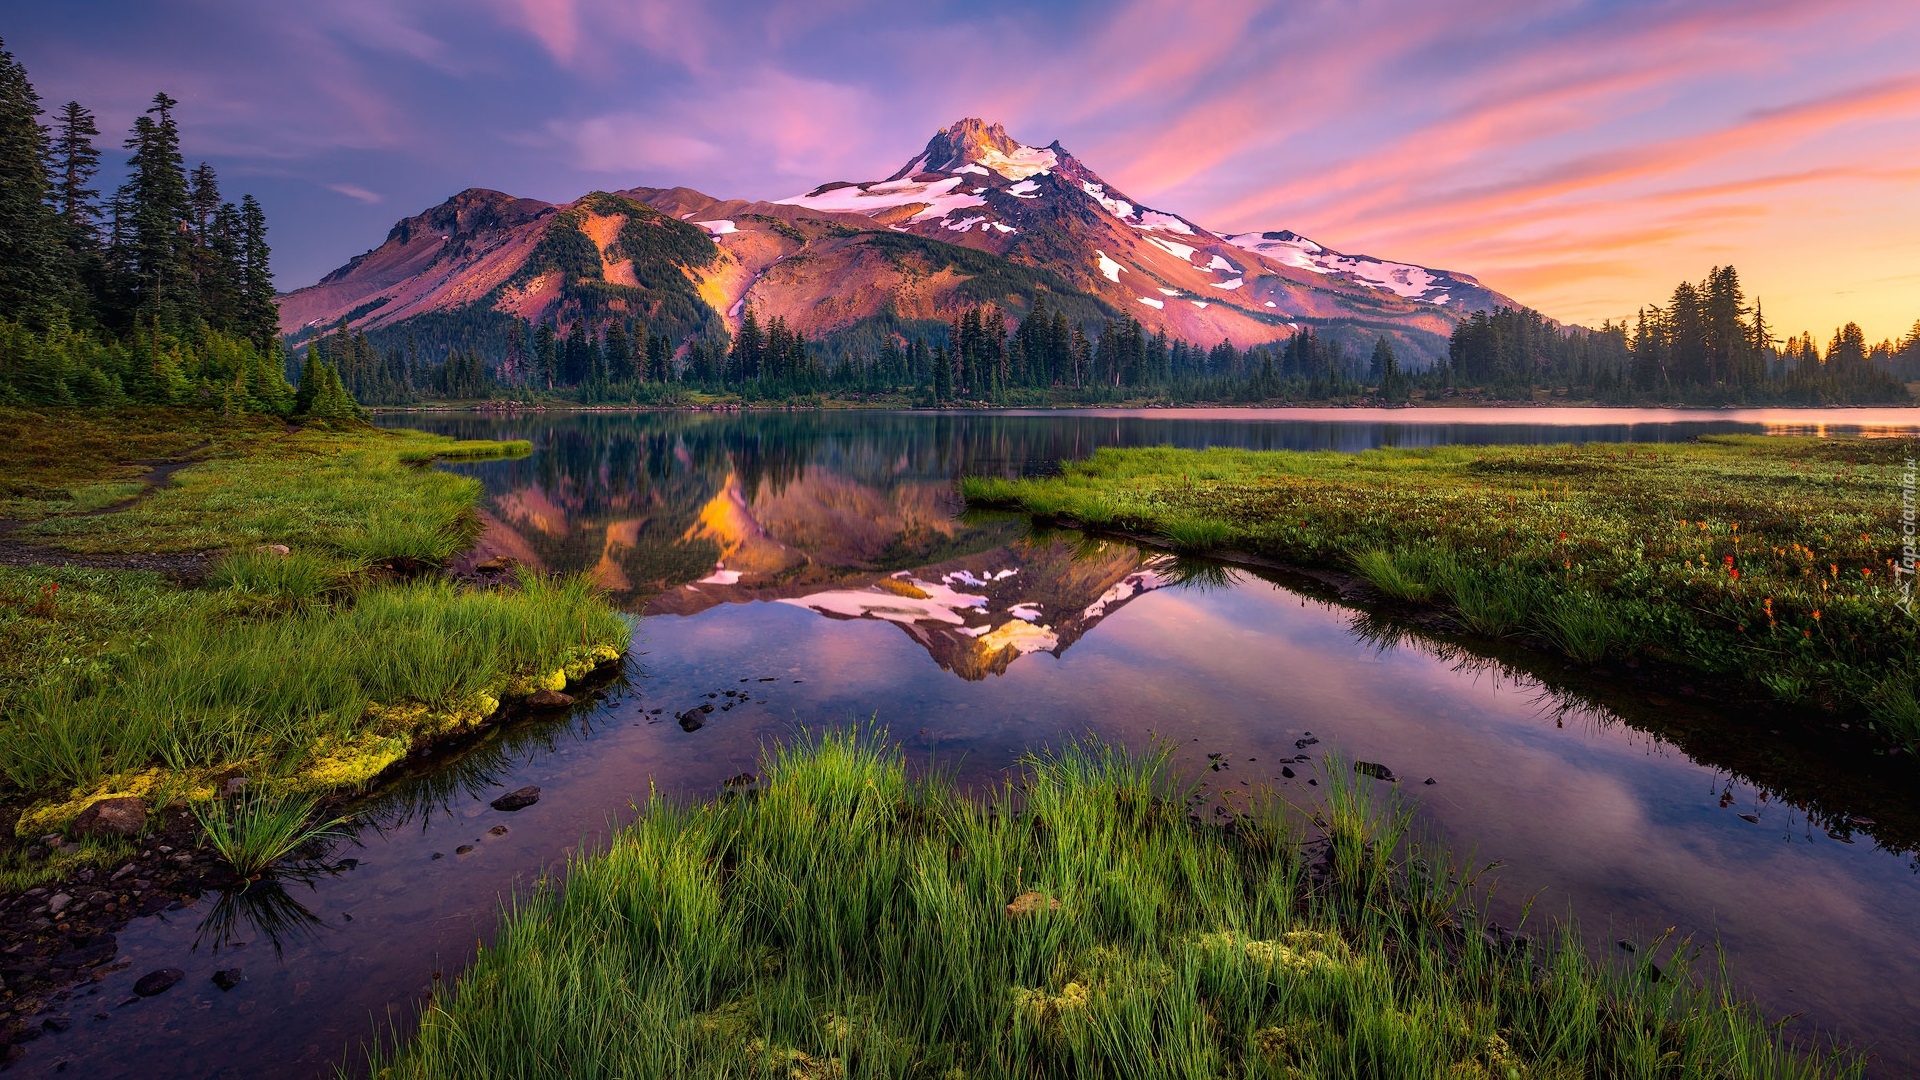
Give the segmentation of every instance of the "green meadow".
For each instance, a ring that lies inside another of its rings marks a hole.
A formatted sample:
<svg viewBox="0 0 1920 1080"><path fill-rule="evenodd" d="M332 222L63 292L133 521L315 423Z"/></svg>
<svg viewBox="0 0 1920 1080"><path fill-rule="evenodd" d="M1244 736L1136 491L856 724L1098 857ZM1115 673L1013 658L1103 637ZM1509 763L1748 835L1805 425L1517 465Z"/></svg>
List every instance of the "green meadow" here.
<svg viewBox="0 0 1920 1080"><path fill-rule="evenodd" d="M526 453L526 444L472 442L353 426L289 428L277 420L181 411L0 410L0 437L23 449L27 467L9 474L0 498L14 523L7 541L41 553L40 564L0 568L0 795L21 806L14 829L23 838L57 830L95 800L131 794L155 808L172 803L205 804L228 777L247 776L250 791L310 799L363 788L393 764L435 740L473 730L514 696L564 686L623 653L630 628L581 581L521 574L507 587L476 590L431 572L473 541L479 483L429 466L434 460ZM142 567L144 559L202 552L205 573L188 578ZM143 482L154 458L186 464L151 489ZM43 565L67 553L93 559L94 566Z"/></svg>
<svg viewBox="0 0 1920 1080"><path fill-rule="evenodd" d="M1916 450L1903 440L1714 436L1687 443L1377 449L1362 453L1152 449L1103 450L1049 478L966 478L961 488L971 506L1016 508L1049 522L1142 534L1185 552L1240 551L1300 566L1334 568L1358 574L1393 603L1442 609L1465 631L1485 637L1519 639L1587 665L1650 658L1740 684L1788 705L1868 726L1894 745L1920 751L1920 625L1901 605L1899 513L1902 471Z"/></svg>

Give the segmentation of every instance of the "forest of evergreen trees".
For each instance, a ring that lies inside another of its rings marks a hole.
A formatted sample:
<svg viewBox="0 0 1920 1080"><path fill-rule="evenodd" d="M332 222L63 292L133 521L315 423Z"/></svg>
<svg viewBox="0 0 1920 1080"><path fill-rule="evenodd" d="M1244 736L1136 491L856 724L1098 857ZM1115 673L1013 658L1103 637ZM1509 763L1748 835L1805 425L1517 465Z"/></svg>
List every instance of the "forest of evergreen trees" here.
<svg viewBox="0 0 1920 1080"><path fill-rule="evenodd" d="M737 334L676 342L637 323L612 323L596 336L583 318L565 327L508 320L503 343L452 349L439 364L426 360L411 337L380 350L365 334L340 327L316 340L310 350L338 369L348 389L364 404L395 404L437 399L557 396L583 402L666 402L692 391L739 394L751 401L816 396L902 395L919 403L1047 404L1152 399L1175 402L1404 401L1416 396L1532 400L1542 391L1558 398L1614 403L1767 404L1907 403L1907 383L1920 379L1920 321L1906 339L1869 345L1855 323L1839 329L1823 351L1811 336L1776 339L1758 304L1748 305L1733 267L1723 267L1698 284L1681 283L1667 305L1644 308L1631 326L1563 327L1526 307L1478 312L1457 324L1442 360L1418 368L1403 361L1386 334L1377 334L1364 360L1346 347L1352 327L1305 327L1282 341L1241 350L1224 341L1208 347L1149 332L1134 318L1074 322L1038 292L1021 318L987 304L967 309L952 323L895 324L874 349L808 340L777 316L765 321L749 306Z"/></svg>
<svg viewBox="0 0 1920 1080"><path fill-rule="evenodd" d="M201 405L233 410L345 418L359 412L334 371L310 365L298 391L286 378L264 210L250 194L235 204L223 198L215 171L204 162L189 171L181 154L176 100L160 92L126 137L126 179L105 201L92 185L101 162L96 117L78 102L68 102L44 122L40 101L23 68L0 42L0 403L111 405L126 404Z"/></svg>

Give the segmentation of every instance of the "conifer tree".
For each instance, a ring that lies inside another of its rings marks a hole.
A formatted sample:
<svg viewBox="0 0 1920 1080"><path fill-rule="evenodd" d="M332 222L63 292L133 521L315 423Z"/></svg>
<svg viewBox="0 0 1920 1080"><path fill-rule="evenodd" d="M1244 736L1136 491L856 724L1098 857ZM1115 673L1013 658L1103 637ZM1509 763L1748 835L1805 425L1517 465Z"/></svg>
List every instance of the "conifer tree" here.
<svg viewBox="0 0 1920 1080"><path fill-rule="evenodd" d="M305 355L296 393L291 408L291 415L304 415L310 412L323 379L320 373L321 361L319 354L319 344L317 342L309 347Z"/></svg>
<svg viewBox="0 0 1920 1080"><path fill-rule="evenodd" d="M152 107L135 121L134 130L125 145L134 152L128 163L129 176L122 188L128 219L122 229L121 248L115 261L121 272L128 307L135 315L173 331L190 325L198 314L190 256L190 237L180 228L190 214L188 182L179 147L179 132L172 112L178 102L162 92L155 95Z"/></svg>
<svg viewBox="0 0 1920 1080"><path fill-rule="evenodd" d="M932 394L936 404L948 402L953 396L953 361L944 345L935 346L932 358Z"/></svg>
<svg viewBox="0 0 1920 1080"><path fill-rule="evenodd" d="M99 134L93 115L76 101L70 101L58 112L51 151L54 209L60 221L62 238L72 272L88 287L98 288L101 209L98 204L99 192L89 186L99 167L99 152L91 140Z"/></svg>
<svg viewBox="0 0 1920 1080"><path fill-rule="evenodd" d="M1373 372L1379 381L1381 396L1388 400L1396 400L1400 390L1400 375L1398 361L1391 344L1383 334L1377 338L1372 357Z"/></svg>
<svg viewBox="0 0 1920 1080"><path fill-rule="evenodd" d="M68 290L62 275L58 223L49 204L50 186L46 168L49 148L46 130L39 124L39 99L23 68L0 41L0 313L41 324L55 313Z"/></svg>
<svg viewBox="0 0 1920 1080"><path fill-rule="evenodd" d="M271 251L266 238L267 228L264 210L252 194L243 195L239 213L239 235L237 267L239 277L237 329L264 350L277 338L279 331L279 315L271 269Z"/></svg>

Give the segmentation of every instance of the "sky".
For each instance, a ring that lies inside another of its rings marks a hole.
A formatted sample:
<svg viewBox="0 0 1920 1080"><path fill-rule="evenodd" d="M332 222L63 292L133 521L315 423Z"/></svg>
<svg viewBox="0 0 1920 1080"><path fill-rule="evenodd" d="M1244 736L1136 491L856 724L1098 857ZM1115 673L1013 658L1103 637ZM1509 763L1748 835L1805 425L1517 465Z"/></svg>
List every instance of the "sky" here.
<svg viewBox="0 0 1920 1080"><path fill-rule="evenodd" d="M1014 137L1039 146L1056 139L1133 201L1179 213L1217 232L1292 229L1338 250L1462 271L1555 318L1594 325L1666 298L1675 284L1732 263L1776 329L1827 339L1842 322L1858 321L1872 341L1904 335L1920 318L1920 3L1913 0L1115 0L1055 3L828 0L70 0L12 7L0 31L50 109L75 98L98 114L109 154L157 89L179 98L185 154L214 164L230 198L251 191L268 211L279 287L296 289L382 241L393 223L476 185L558 203L596 189L685 185L722 198L782 198L830 181L883 179L915 154L936 130L965 115L1003 122Z"/></svg>

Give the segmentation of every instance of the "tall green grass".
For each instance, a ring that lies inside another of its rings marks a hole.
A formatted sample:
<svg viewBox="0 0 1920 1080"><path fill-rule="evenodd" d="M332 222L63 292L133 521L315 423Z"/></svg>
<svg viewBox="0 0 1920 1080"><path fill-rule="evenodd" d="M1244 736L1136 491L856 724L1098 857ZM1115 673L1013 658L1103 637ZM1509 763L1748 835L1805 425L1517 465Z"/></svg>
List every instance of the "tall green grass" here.
<svg viewBox="0 0 1920 1080"><path fill-rule="evenodd" d="M1170 546L1194 551L1227 546L1295 564L1353 569L1388 598L1443 608L1467 630L1490 637L1523 638L1585 664L1630 652L1760 688L1773 695L1866 722L1894 740L1920 752L1920 697L1907 682L1912 656L1920 651L1920 623L1901 609L1897 535L1887 517L1913 444L1901 440L1715 436L1680 444L1589 444L1582 446L1458 446L1349 453L1155 448L1101 450L1047 478L964 478L959 488L971 505L1016 507L1040 519L1161 537Z"/></svg>
<svg viewBox="0 0 1920 1080"><path fill-rule="evenodd" d="M867 734L827 734L765 755L763 790L718 805L676 806L657 797L604 854L574 860L564 879L517 901L494 942L444 995L432 999L411 1039L373 1054L372 1073L391 1078L689 1077L1568 1078L1818 1077L1858 1075L1853 1063L1793 1054L1753 1010L1674 962L1657 983L1636 969L1596 967L1569 930L1537 946L1504 945L1475 922L1465 886L1433 853L1406 851L1406 815L1337 782L1320 820L1332 855L1320 859L1300 819L1262 811L1237 818L1231 833L1190 822L1161 752L1141 756L1094 744L1029 758L1019 778L977 804L940 779L908 780L898 750Z"/></svg>
<svg viewBox="0 0 1920 1080"><path fill-rule="evenodd" d="M473 540L478 482L430 467L434 459L526 454L527 443L466 442L415 432L298 430L251 420L226 424L199 414L54 415L0 410L0 429L35 452L28 479L78 486L91 475L125 476L111 437L117 423L143 432L140 443L199 458L123 511L94 517L59 516L68 497L39 499L28 531L42 541L87 551L150 552L226 549L197 589L149 573L0 567L0 791L45 797L27 808L18 828L58 828L92 798L113 792L205 802L215 771L237 765L266 787L310 793L359 786L425 741L468 729L494 711L501 693L574 677L626 646L628 625L580 580L522 579L517 590L469 592L447 581L384 582L368 570L441 564ZM0 491L33 493L10 475ZM191 429L160 435L171 422Z"/></svg>
<svg viewBox="0 0 1920 1080"><path fill-rule="evenodd" d="M0 746L0 774L12 786L31 791L88 786L112 774L158 766L181 770L258 760L270 775L294 771L317 744L364 734L369 705L419 703L433 709L453 709L511 677L549 671L591 646L624 645L629 631L623 619L599 602L584 579L549 580L528 576L518 590L471 592L443 580L371 587L338 604L303 608L280 618L240 619L219 611L189 610L180 620L158 624L148 641L96 678L52 679L29 686L12 701Z"/></svg>
<svg viewBox="0 0 1920 1080"><path fill-rule="evenodd" d="M338 828L346 820L338 818L322 822L313 819L319 801L282 792L262 791L196 805L193 811L210 845L242 878L252 878L268 870L275 863L308 844L339 835Z"/></svg>
<svg viewBox="0 0 1920 1080"><path fill-rule="evenodd" d="M347 576L356 568L353 564L309 550L295 550L283 555L268 550L257 549L232 553L220 560L209 573L207 583L215 588L228 590L238 598L275 608L291 608L318 601L345 586Z"/></svg>
<svg viewBox="0 0 1920 1080"><path fill-rule="evenodd" d="M1404 549L1368 548L1355 554L1353 560L1356 571L1380 592L1397 600L1408 602L1425 602L1433 597L1436 588L1430 578L1429 560L1423 552Z"/></svg>

